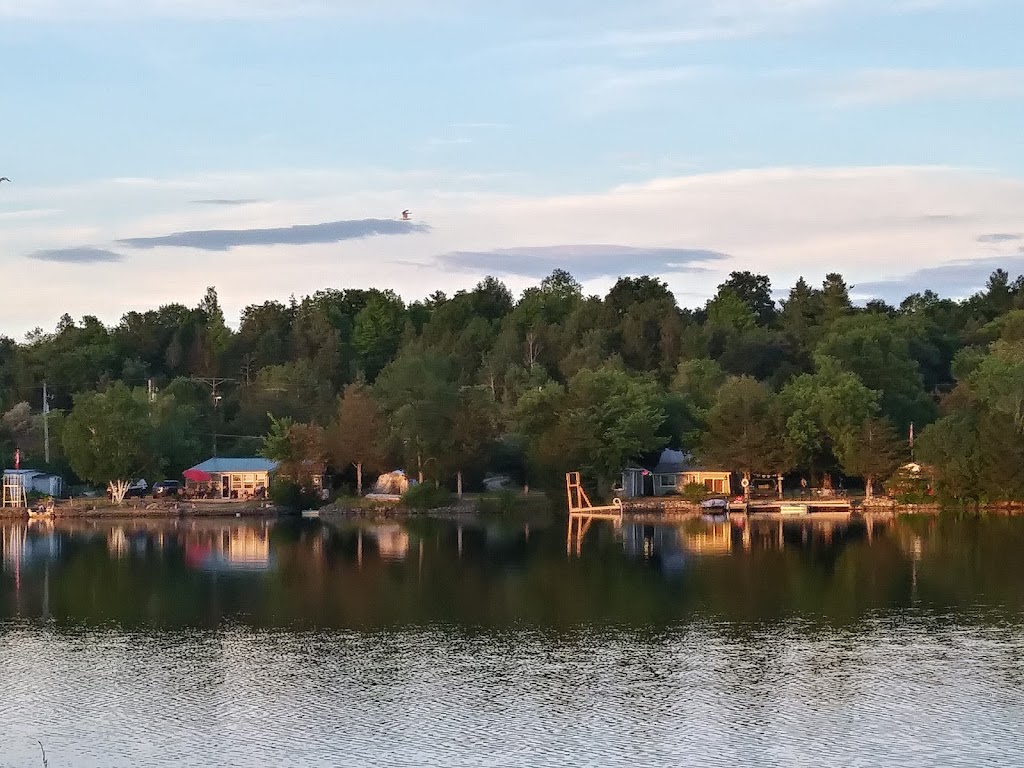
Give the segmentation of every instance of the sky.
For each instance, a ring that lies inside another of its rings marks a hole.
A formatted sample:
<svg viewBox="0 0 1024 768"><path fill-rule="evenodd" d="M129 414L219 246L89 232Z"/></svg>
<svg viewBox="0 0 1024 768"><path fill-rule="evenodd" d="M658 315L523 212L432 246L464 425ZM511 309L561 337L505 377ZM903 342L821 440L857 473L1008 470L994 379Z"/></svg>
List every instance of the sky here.
<svg viewBox="0 0 1024 768"><path fill-rule="evenodd" d="M0 305L0 332L19 339L36 326L51 331L63 313L116 323L124 312L177 302L194 305L213 284L231 323L246 305L331 288L391 288L407 300L469 288L491 273L519 292L560 266L580 279L588 293L603 294L620 275L654 274L667 282L682 306L701 306L733 269L769 274L780 298L800 275L815 284L829 272L842 272L858 300L879 297L894 302L925 287L957 299L979 290L995 267L1024 273L1024 48L1024 3L1015 0L457 0L0 0L0 177L0 260L8 288Z"/></svg>

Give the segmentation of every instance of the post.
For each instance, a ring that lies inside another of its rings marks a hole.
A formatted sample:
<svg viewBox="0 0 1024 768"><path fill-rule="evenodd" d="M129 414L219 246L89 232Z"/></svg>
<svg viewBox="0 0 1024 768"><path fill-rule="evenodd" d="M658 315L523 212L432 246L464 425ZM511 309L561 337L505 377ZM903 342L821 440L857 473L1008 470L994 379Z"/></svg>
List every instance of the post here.
<svg viewBox="0 0 1024 768"><path fill-rule="evenodd" d="M49 409L47 383L44 379L43 386L43 392L42 396L43 400L42 406L43 418L44 444L44 455L45 463L49 466L50 460L50 445L49 440L48 417Z"/></svg>
<svg viewBox="0 0 1024 768"><path fill-rule="evenodd" d="M462 473L460 470L457 474L457 497L462 500L463 492Z"/></svg>
<svg viewBox="0 0 1024 768"><path fill-rule="evenodd" d="M214 390L213 398L214 410L213 448L213 457L216 458L218 454L217 449L217 445L219 422L219 404L222 396L217 395L215 388Z"/></svg>

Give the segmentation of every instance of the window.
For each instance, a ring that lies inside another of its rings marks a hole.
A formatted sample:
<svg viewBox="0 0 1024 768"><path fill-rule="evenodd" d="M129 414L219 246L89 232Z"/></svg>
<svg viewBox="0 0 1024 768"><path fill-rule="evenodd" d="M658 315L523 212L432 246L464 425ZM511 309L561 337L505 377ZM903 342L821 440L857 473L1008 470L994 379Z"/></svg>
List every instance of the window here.
<svg viewBox="0 0 1024 768"><path fill-rule="evenodd" d="M666 474L660 476L660 484L664 487L675 488L677 484L677 476L673 474Z"/></svg>

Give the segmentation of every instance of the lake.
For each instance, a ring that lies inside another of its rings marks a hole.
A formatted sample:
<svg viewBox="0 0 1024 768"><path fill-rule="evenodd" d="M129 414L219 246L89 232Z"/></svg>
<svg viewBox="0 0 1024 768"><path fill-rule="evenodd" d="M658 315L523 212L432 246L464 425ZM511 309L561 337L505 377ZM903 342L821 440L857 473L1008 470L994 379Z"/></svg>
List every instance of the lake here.
<svg viewBox="0 0 1024 768"><path fill-rule="evenodd" d="M38 740L45 746L50 768L324 766L971 766L1024 766L1024 519L912 518L882 523L702 522L664 526L595 524L579 547L567 546L565 519L541 516L532 520L413 520L405 524L351 524L312 520L61 521L28 525L3 522L0 609L0 766L41 766Z"/></svg>

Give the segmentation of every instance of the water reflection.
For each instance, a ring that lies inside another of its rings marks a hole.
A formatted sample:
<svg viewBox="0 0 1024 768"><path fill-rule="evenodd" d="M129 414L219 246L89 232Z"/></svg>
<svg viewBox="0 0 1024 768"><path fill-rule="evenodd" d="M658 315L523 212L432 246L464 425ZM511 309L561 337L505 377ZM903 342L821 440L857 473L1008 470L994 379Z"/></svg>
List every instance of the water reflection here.
<svg viewBox="0 0 1024 768"><path fill-rule="evenodd" d="M746 552L788 549L841 548L852 542L866 540L869 544L875 535L886 535L892 519L876 520L872 518L840 521L833 519L816 520L812 518L784 519L749 519L741 515L721 515L692 519L674 525L628 522L621 526L624 551L629 555L646 559L658 557L681 557L686 554L700 556L727 556L741 549Z"/></svg>
<svg viewBox="0 0 1024 768"><path fill-rule="evenodd" d="M689 621L695 615L761 620L771 616L812 614L833 621L852 621L876 611L915 606L985 606L1000 611L1024 606L1024 570L1019 553L1024 546L1024 520L761 520L722 515L668 525L600 522L589 528L577 554L564 551L565 522L556 518L522 521L471 518L378 523L308 520L69 520L0 524L3 570L0 586L0 615L45 616L76 621L167 622L204 627L230 618L259 625L365 626L432 622L502 626L524 621L545 627L614 620L628 623Z"/></svg>
<svg viewBox="0 0 1024 768"><path fill-rule="evenodd" d="M3 567L0 577L0 765L39 765L37 739L45 743L51 764L95 768L113 766L452 766L753 766L772 765L957 766L1022 764L1024 617L1024 519L851 521L708 519L670 525L595 523L576 552L566 555L566 521L553 517L526 521L498 518L369 523L292 520L59 521L0 525Z"/></svg>

